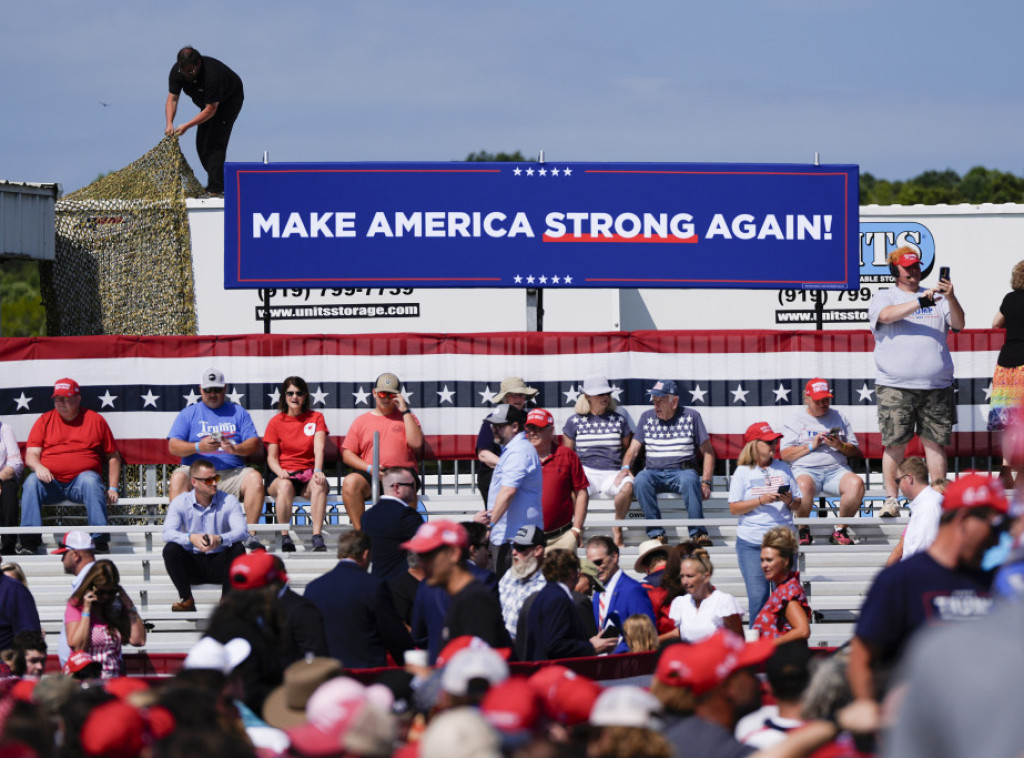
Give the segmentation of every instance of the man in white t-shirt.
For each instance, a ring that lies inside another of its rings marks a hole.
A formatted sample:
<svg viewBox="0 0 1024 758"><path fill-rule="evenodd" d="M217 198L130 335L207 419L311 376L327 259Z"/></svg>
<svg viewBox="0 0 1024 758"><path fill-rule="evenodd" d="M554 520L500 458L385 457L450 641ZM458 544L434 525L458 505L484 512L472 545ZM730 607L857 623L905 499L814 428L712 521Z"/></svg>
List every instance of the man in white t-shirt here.
<svg viewBox="0 0 1024 758"><path fill-rule="evenodd" d="M839 516L845 518L855 516L863 500L865 483L848 465L849 458L862 458L857 438L847 417L830 406L833 396L829 383L824 378L812 378L806 384L804 396L805 407L795 412L782 428L783 436L781 443L780 458L789 464L801 490L801 505L794 515L803 518L809 517L812 503L818 491L840 497ZM835 528L830 541L834 544L851 545L852 541L844 526ZM803 525L799 530L800 544L810 544L812 540L809 527Z"/></svg>
<svg viewBox="0 0 1024 758"><path fill-rule="evenodd" d="M949 279L940 279L935 287L928 289L921 287L920 255L916 249L904 245L889 254L889 263L896 287L877 291L870 304L868 316L875 343L877 413L883 447L883 482L887 496L881 515L891 517L900 514L897 498L896 471L914 434L920 435L931 479L938 479L946 476L947 459L944 447L950 443L952 427L957 421L953 385L953 365L946 339L948 330L960 331L965 327L965 317Z"/></svg>
<svg viewBox="0 0 1024 758"><path fill-rule="evenodd" d="M888 558L886 565L890 565L901 560L905 560L915 554L927 550L937 535L942 510L943 494L929 484L927 466L920 457L912 457L904 460L898 468L897 483L902 494L908 499L911 518L899 541Z"/></svg>

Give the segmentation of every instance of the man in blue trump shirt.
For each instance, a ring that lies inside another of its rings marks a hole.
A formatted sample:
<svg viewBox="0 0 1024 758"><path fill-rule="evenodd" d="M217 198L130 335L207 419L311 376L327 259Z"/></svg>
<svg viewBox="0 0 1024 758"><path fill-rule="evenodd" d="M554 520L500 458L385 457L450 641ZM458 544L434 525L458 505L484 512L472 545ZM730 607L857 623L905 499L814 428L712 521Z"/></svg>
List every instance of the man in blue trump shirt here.
<svg viewBox="0 0 1024 758"><path fill-rule="evenodd" d="M178 592L180 600L172 605L172 611L195 611L195 604L191 587L196 584L220 583L225 591L230 588L229 569L234 558L245 553L244 541L247 535L245 516L241 504L235 496L218 490L219 477L213 463L201 458L189 467L191 490L178 495L169 505L163 531L164 546L163 557L167 573Z"/></svg>

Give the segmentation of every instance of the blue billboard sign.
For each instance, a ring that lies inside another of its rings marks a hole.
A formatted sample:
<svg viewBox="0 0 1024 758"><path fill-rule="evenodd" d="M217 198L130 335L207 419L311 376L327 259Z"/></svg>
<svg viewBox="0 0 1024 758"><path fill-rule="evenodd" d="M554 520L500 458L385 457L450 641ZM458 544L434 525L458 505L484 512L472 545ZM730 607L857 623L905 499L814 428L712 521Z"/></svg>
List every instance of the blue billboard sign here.
<svg viewBox="0 0 1024 758"><path fill-rule="evenodd" d="M454 287L854 289L859 285L858 166L848 165L528 163L465 163L227 164L225 171L225 286L231 288L300 287Z"/></svg>

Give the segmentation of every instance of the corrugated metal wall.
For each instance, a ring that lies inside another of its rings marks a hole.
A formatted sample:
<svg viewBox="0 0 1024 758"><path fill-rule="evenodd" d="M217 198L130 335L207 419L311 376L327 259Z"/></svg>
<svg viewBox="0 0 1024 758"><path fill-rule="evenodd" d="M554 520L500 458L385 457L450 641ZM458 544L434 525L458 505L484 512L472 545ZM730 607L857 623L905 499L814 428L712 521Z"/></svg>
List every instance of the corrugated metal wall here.
<svg viewBox="0 0 1024 758"><path fill-rule="evenodd" d="M60 193L60 184L13 183L0 180L0 256L53 260L55 256L55 202Z"/></svg>

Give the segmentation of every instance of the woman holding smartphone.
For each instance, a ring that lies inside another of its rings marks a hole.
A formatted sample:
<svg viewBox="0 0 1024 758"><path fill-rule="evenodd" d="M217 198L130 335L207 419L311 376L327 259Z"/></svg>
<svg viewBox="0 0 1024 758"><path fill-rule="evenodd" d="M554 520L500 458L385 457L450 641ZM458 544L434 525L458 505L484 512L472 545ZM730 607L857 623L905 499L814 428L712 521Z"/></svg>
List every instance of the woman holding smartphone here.
<svg viewBox="0 0 1024 758"><path fill-rule="evenodd" d="M94 564L68 602L64 618L69 646L74 651L87 651L102 668L101 676L105 679L124 676L122 646L125 641L134 646L145 645L146 629L133 603L119 582L119 573L114 563L108 560L99 560Z"/></svg>
<svg viewBox="0 0 1024 758"><path fill-rule="evenodd" d="M772 528L782 526L794 529L793 514L801 505L798 485L788 464L775 458L776 447L782 435L773 431L768 422L757 422L749 427L744 434L744 446L737 460L737 466L730 483L729 500L730 513L739 517L736 549L748 599L748 618L751 624L769 597L770 585L761 568L762 537Z"/></svg>

